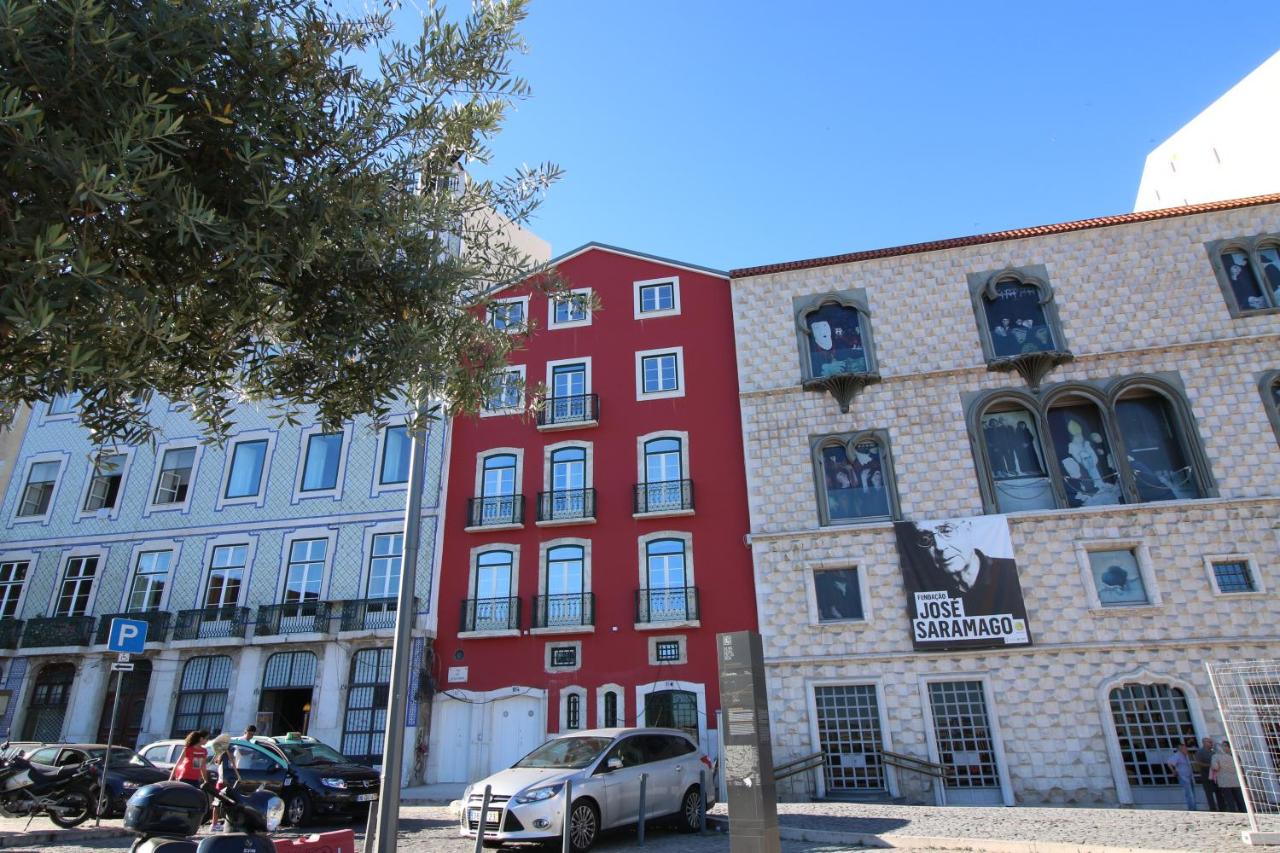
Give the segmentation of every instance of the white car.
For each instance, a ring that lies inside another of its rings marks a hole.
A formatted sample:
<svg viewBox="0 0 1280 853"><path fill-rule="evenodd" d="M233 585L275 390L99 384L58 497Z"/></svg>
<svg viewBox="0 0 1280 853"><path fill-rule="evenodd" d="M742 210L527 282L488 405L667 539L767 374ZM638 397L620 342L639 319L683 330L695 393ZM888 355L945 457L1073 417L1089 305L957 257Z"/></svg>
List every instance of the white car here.
<svg viewBox="0 0 1280 853"><path fill-rule="evenodd" d="M705 782L709 803L714 803L714 765L691 737L681 730L657 728L613 728L581 731L554 737L506 769L468 786L462 797L461 836L475 838L481 822L480 815L485 786L491 787L490 807L484 823L485 846L498 846L505 842L547 840L561 837L566 785L569 781L572 798L570 836L572 850L581 853L593 846L602 830L636 823L639 817L641 777L645 776L645 818L674 817L681 831L698 831L701 807L700 778Z"/></svg>

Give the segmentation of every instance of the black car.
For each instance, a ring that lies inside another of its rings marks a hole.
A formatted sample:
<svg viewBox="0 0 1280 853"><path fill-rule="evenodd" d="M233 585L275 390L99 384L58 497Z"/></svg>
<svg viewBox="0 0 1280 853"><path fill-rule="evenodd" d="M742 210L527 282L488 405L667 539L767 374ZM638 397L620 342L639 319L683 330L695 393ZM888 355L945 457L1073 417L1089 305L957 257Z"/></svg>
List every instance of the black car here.
<svg viewBox="0 0 1280 853"><path fill-rule="evenodd" d="M283 737L256 737L252 742L238 738L231 741L241 779L239 789L250 790L262 787L277 794L285 802L285 822L294 825L306 824L313 815L338 815L357 817L365 815L371 803L379 799L380 775L370 767L354 762L320 741L306 736L292 735Z"/></svg>
<svg viewBox="0 0 1280 853"><path fill-rule="evenodd" d="M136 789L142 786L167 779L169 775L167 771L159 768L133 750L120 746L112 746L109 766L106 771L106 796L102 817L120 816L124 814L126 802ZM65 766L81 764L91 759L101 759L106 755L106 744L48 744L28 751L26 757L31 763L55 766Z"/></svg>

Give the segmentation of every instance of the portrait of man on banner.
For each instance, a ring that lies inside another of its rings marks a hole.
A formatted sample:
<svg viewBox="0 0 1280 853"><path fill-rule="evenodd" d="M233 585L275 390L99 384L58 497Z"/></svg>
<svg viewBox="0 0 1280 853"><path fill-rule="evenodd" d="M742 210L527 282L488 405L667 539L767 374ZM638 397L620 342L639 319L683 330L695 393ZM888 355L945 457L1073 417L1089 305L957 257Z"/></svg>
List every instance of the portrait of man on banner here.
<svg viewBox="0 0 1280 853"><path fill-rule="evenodd" d="M1032 644L1006 517L984 516L973 518L894 522L900 561L907 593L913 643L917 650L995 648Z"/></svg>

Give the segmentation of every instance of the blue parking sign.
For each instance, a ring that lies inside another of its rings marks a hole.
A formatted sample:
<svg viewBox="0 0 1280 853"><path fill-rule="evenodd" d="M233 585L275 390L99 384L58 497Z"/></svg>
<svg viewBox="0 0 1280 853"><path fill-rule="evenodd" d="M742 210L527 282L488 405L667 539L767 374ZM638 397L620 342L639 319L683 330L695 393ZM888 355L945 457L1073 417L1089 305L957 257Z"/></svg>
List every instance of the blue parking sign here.
<svg viewBox="0 0 1280 853"><path fill-rule="evenodd" d="M122 618L112 618L108 641L108 649L113 652L142 653L145 645L148 623L144 620L138 620Z"/></svg>

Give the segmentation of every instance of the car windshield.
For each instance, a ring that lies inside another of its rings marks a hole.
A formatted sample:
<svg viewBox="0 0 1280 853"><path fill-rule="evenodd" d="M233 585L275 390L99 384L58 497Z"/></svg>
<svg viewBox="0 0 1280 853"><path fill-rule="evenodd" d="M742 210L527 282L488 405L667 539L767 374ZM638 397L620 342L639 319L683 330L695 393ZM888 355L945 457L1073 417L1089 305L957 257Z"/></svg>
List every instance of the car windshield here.
<svg viewBox="0 0 1280 853"><path fill-rule="evenodd" d="M148 767L155 767L150 761L132 750L121 747L112 747L111 752L110 765L114 767L125 766ZM105 748L100 747L86 750L91 759L101 759L106 752Z"/></svg>
<svg viewBox="0 0 1280 853"><path fill-rule="evenodd" d="M547 742L524 757L513 766L519 768L553 768L576 769L585 767L600 756L614 739L606 737L564 737Z"/></svg>
<svg viewBox="0 0 1280 853"><path fill-rule="evenodd" d="M292 762L300 766L314 766L352 763L349 759L323 743L315 742L298 742L276 741L275 746Z"/></svg>

